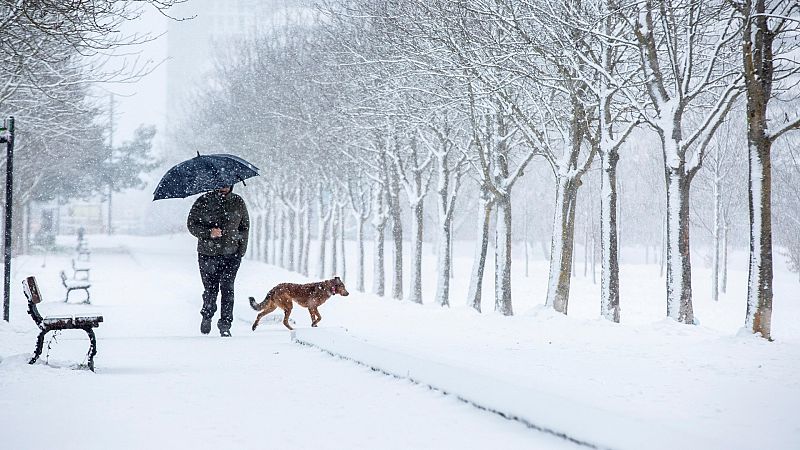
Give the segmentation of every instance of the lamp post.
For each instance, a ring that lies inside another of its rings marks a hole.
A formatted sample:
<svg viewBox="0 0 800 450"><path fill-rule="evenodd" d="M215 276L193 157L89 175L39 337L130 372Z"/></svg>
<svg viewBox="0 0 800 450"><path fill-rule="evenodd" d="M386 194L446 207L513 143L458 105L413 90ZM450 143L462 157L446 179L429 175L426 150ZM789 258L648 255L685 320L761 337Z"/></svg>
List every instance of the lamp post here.
<svg viewBox="0 0 800 450"><path fill-rule="evenodd" d="M11 267L11 248L13 184L13 166L14 128L14 117L10 116L4 122L4 126L0 131L5 131L4 135L0 136L0 143L6 143L6 182L5 187L6 191L4 239L4 292L3 319L8 323L10 312L10 289Z"/></svg>

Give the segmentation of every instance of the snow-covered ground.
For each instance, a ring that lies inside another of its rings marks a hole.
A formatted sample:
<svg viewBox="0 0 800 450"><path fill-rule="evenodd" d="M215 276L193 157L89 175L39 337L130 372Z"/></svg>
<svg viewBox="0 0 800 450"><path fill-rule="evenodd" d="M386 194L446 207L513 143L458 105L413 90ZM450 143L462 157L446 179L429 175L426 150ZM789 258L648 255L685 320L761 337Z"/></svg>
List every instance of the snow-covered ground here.
<svg viewBox="0 0 800 450"><path fill-rule="evenodd" d="M684 326L665 319L664 285L655 265L637 264L634 256L623 254L621 325L599 320L598 287L581 275L574 278L569 318L543 308L548 263L532 260L531 277L525 277L522 261L516 258L513 281L515 317L478 313L463 307L472 252L471 244L458 243L451 309L411 304L355 292L355 259L349 259L345 278L352 296L334 298L319 309L323 317L320 329L310 329L307 311L297 307L292 315L302 335L364 363L366 349L376 354L371 365L390 373L404 370L421 385L387 375L290 341L290 333L277 322L266 322L254 333L248 328L255 314L246 301L248 294L258 298L279 281L306 281L299 275L246 259L237 280L236 321L231 339L199 335L200 283L191 236L135 237L92 237L92 305L65 305L57 271L69 268L69 255L26 256L15 259L11 323L0 322L0 436L3 448L274 448L562 448L575 444L457 400L459 396L507 414L529 414L539 426L590 443L630 449L630 439L613 440L613 435L658 439L680 435L695 448L800 448L800 422L794 414L800 401L800 301L797 280L776 260L773 343L738 332L744 317L745 254L733 259L728 292L716 304L710 301L708 270L694 264L695 309L700 326ZM32 273L38 277L46 303L39 307L43 314L100 312L106 319L98 330L97 373L72 368L85 360L87 340L81 331L62 332L38 365L27 365L37 330L26 312L19 280ZM429 269L424 280L424 300L432 302L436 278ZM598 423L619 427L604 430L611 440L591 442ZM493 309L491 270L484 293L484 311ZM331 336L344 336L351 344L333 344ZM427 250L425 264L432 270L435 257ZM462 379L438 376L461 371ZM424 387L430 383L452 396ZM518 391L517 398L498 397Z"/></svg>

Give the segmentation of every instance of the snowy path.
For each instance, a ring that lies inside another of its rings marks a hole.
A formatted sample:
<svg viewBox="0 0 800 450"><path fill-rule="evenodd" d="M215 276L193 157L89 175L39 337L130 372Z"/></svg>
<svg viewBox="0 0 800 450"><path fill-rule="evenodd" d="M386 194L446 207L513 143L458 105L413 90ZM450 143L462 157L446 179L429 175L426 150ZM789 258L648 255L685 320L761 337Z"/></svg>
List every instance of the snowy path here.
<svg viewBox="0 0 800 450"><path fill-rule="evenodd" d="M452 397L294 343L281 323L265 323L254 334L249 328L254 315L245 297L260 297L278 281L306 281L299 275L247 259L237 280L237 299L232 340L199 335L200 283L191 236L92 238L92 306L64 305L58 270L69 267L69 257L22 257L15 261L11 324L0 322L0 434L0 448L141 448L168 441L175 448L273 448L276 442L299 448L498 448L562 448L573 444L455 400L457 395L585 442L597 442L618 449L649 448L655 436L676 436L690 442L684 449L800 449L800 426L795 413L800 397L800 303L796 301L796 280L782 272L776 278L775 343L736 333L744 310L742 288L747 265L732 266L730 292L716 304L698 290L695 303L702 326L689 327L663 319L663 285L650 266L631 264L621 270L627 291L623 324L597 320L596 287L581 277L575 278L569 318L541 307L544 268L539 261L530 279L516 274L515 317L476 313L458 304L447 310L431 304L417 305L359 293L335 298L322 307L322 329L310 329L307 311L298 307L292 317L305 334L321 339L319 348L330 348L330 332L347 329L347 339L366 344L343 348L344 356L407 378L412 369L419 381L453 393ZM36 273L46 301L41 307L43 314L100 312L106 317L98 332L97 374L66 368L85 360L86 340L82 333L63 334L51 352L49 366L24 364L34 346L36 328L27 315L18 280ZM426 277L423 291L426 301L435 288L434 277ZM452 298L464 298L467 283L456 282ZM455 258L460 273L468 273L470 258ZM55 398L69 407L48 408L47 398ZM695 280L700 287L707 278L701 267ZM364 353L366 349L380 349L377 359ZM87 438L87 422L99 434ZM27 443L28 436L38 436L34 444ZM672 438L661 441L668 449Z"/></svg>
<svg viewBox="0 0 800 450"><path fill-rule="evenodd" d="M194 254L177 244L174 248L148 247L147 239L129 253L95 251L92 262L93 306L56 304L63 292L56 282L58 269L68 266L68 258L49 258L43 269L41 257L22 260L17 263L15 280L28 273L37 273L46 302L41 308L44 314L100 312L106 317L98 332L97 374L70 368L85 359L86 337L76 331L62 333L52 348L48 366L25 364L35 338L35 326L25 314L22 296L15 292L11 325L0 325L0 425L4 449L30 449L50 447L91 449L120 448L304 448L325 449L354 448L457 448L462 449L503 448L574 448L570 443L479 410L450 397L403 380L392 378L290 342L288 331L272 323L253 335L248 328L252 314L240 290L232 340L198 334L199 281L194 268ZM245 284L264 274L250 264L241 273Z"/></svg>
<svg viewBox="0 0 800 450"><path fill-rule="evenodd" d="M134 338L103 338L97 376L81 371L36 366L32 371L23 366L26 355L17 356L0 366L0 391L12 394L0 399L0 422L8 432L3 432L3 448L22 449L55 446L59 448L191 448L195 449L244 448L492 448L496 442L504 442L504 448L567 448L563 441L529 430L520 425L469 407L454 399L404 381L382 376L369 370L289 343L284 332L269 336L237 337L228 341L202 337ZM86 344L80 340L59 342L57 351L62 354L68 344L80 353Z"/></svg>

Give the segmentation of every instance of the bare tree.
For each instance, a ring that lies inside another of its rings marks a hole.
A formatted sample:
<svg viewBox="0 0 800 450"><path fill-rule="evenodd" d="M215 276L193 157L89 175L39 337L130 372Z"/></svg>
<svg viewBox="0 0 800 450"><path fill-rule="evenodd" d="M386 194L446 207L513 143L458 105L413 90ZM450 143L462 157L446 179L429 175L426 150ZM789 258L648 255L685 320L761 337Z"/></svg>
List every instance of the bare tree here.
<svg viewBox="0 0 800 450"><path fill-rule="evenodd" d="M618 323L620 318L617 205L617 163L619 159L619 148L627 139L637 122L629 117L625 123L625 112L630 109L620 91L629 85L634 76L631 69L629 47L618 44L625 39L625 32L615 14L620 9L620 2L613 0L599 0L558 8L551 8L545 16L563 26L555 28L556 37L567 36L576 40L579 45L560 42L559 48L571 61L571 69L583 78L587 93L596 99L596 109L587 113L595 117L596 127L586 127L587 137L600 157L601 173L600 209L601 282L601 316Z"/></svg>
<svg viewBox="0 0 800 450"><path fill-rule="evenodd" d="M357 282L356 289L361 292L365 292L365 258L364 235L364 227L372 212L372 200L374 187L362 178L355 179L351 178L346 185L351 212L356 221L356 240L358 252L357 269Z"/></svg>
<svg viewBox="0 0 800 450"><path fill-rule="evenodd" d="M449 306L450 284L452 265L451 251L452 241L452 223L455 210L455 205L461 185L461 180L466 168L466 158L467 150L471 145L471 141L465 138L463 130L459 128L457 123L453 123L454 112L450 110L444 110L433 118L428 129L433 136L432 142L425 139L425 132L420 135L433 156L437 183L436 189L437 199L439 228L437 236L437 286L435 302L442 306Z"/></svg>
<svg viewBox="0 0 800 450"><path fill-rule="evenodd" d="M771 149L774 142L786 132L800 127L800 116L790 119L785 112L786 122L770 126L768 122L775 113L768 105L796 81L792 79L800 72L800 66L796 61L797 35L800 30L800 3L793 1L767 0L748 0L738 1L728 0L743 25L741 53L746 94L746 113L748 129L750 233L750 254L746 320L746 327L766 339L771 339L771 324L773 291L772 236Z"/></svg>
<svg viewBox="0 0 800 450"><path fill-rule="evenodd" d="M667 246L666 265L667 315L681 323L694 324L692 301L689 225L689 194L691 181L701 166L709 141L728 113L741 90L740 72L729 59L739 31L733 16L722 2L703 2L696 0L645 1L628 4L618 12L625 22L639 54L639 72L648 100L645 104L630 102L638 107L641 117L660 137L666 187L667 218L666 223ZM698 124L693 130L689 124Z"/></svg>
<svg viewBox="0 0 800 450"><path fill-rule="evenodd" d="M412 216L412 237L413 243L412 266L408 300L415 303L422 303L422 255L423 233L423 214L424 200L430 188L431 174L430 168L433 158L430 152L420 153L419 138L415 135L411 136L405 152L400 152L400 145L395 145L389 154L395 167L396 179L404 189ZM399 144L397 137L394 141Z"/></svg>
<svg viewBox="0 0 800 450"><path fill-rule="evenodd" d="M317 199L317 218L318 222L317 235L319 249L318 256L318 267L317 272L318 278L325 278L330 272L326 266L326 243L328 235L328 231L331 226L331 220L334 209L333 205L325 202L325 195L323 191L323 183L317 185L318 192Z"/></svg>

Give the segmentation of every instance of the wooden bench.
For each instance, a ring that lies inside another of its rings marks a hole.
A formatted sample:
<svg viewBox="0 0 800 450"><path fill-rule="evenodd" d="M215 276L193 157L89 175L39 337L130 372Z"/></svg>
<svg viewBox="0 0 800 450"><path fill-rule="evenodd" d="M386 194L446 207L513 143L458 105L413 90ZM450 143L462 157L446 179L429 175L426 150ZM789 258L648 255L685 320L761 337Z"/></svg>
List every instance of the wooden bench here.
<svg viewBox="0 0 800 450"><path fill-rule="evenodd" d="M103 322L103 316L52 316L42 317L39 312L36 305L42 301L42 298L34 276L29 276L23 282L23 286L25 295L28 301L28 312L40 330L37 340L35 352L28 364L34 364L41 355L45 336L49 331L69 329L80 329L86 332L90 341L90 346L88 354L88 366L91 371L94 371L94 357L97 353L96 348L96 340L93 328L98 327L100 322Z"/></svg>
<svg viewBox="0 0 800 450"><path fill-rule="evenodd" d="M86 262L73 260L72 258L73 280L81 280L88 281L89 279L90 266ZM78 276L80 273L80 277Z"/></svg>
<svg viewBox="0 0 800 450"><path fill-rule="evenodd" d="M85 304L90 304L90 297L89 288L91 287L91 283L87 280L69 280L66 274L63 270L60 273L62 283L67 290L66 295L64 302L68 302L70 292L78 290L83 290L86 294L86 299L82 302Z"/></svg>

